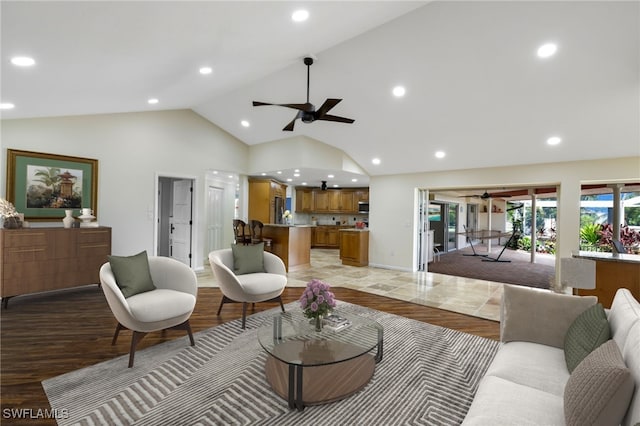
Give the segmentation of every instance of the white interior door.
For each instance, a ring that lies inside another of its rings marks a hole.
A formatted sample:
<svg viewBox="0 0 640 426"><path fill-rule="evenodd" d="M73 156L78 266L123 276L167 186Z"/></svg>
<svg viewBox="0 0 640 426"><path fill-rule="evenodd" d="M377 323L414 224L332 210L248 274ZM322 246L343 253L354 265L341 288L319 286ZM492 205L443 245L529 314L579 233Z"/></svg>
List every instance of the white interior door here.
<svg viewBox="0 0 640 426"><path fill-rule="evenodd" d="M207 205L207 226L208 244L209 252L223 248L223 217L224 213L223 209L224 193L224 189L212 186L209 186L208 190Z"/></svg>
<svg viewBox="0 0 640 426"><path fill-rule="evenodd" d="M171 230L171 257L191 267L191 243L192 221L192 180L175 180L173 183L173 194L172 213L173 211Z"/></svg>

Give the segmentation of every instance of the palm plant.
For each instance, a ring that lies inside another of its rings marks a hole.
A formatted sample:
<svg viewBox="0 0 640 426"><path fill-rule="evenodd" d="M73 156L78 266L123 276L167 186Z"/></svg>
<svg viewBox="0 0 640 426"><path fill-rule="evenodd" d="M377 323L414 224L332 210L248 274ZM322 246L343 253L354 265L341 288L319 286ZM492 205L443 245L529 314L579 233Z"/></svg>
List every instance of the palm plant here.
<svg viewBox="0 0 640 426"><path fill-rule="evenodd" d="M580 237L581 243L588 247L596 247L600 241L601 235L600 233L601 229L601 225L593 223L582 226L580 230Z"/></svg>

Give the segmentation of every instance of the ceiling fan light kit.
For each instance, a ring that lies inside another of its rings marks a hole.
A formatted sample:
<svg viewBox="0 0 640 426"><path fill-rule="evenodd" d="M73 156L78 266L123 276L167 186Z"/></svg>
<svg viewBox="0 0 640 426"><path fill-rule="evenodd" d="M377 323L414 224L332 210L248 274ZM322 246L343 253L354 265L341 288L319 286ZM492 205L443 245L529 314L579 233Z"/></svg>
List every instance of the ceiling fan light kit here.
<svg viewBox="0 0 640 426"><path fill-rule="evenodd" d="M355 120L347 118L326 114L339 103L343 99L330 98L326 99L324 103L316 111L315 105L311 104L309 98L310 76L310 67L314 61L312 57L304 57L304 63L307 67L307 92L306 103L302 104L277 104L255 101L253 101L253 106L280 106L298 110L298 112L292 121L283 128L283 131L294 131L295 120L299 119L305 123L311 123L317 120L326 121L330 121L346 123L353 123Z"/></svg>

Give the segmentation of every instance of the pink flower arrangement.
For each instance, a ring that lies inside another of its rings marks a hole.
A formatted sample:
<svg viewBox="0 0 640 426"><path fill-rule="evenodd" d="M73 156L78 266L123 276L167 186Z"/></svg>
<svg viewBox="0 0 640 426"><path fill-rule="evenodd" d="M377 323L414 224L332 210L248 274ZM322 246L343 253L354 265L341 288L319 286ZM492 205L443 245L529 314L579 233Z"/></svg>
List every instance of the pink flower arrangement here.
<svg viewBox="0 0 640 426"><path fill-rule="evenodd" d="M314 279L308 283L306 288L299 300L302 309L306 318L317 318L323 316L332 310L336 305L335 297L334 293L330 291L330 285L318 279Z"/></svg>

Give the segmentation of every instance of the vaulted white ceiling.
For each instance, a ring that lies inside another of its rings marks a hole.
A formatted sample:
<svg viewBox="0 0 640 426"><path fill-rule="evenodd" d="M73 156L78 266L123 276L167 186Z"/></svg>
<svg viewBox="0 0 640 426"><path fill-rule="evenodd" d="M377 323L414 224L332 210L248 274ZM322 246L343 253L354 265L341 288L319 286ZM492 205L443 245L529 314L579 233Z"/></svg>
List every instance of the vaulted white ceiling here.
<svg viewBox="0 0 640 426"><path fill-rule="evenodd" d="M640 4L636 2L586 1L544 2L499 1L393 2L266 1L126 2L44 2L2 1L1 6L1 102L12 102L16 107L2 112L2 119L190 108L249 145L303 135L343 150L370 175L512 165L640 155ZM330 113L355 119L353 124L326 122L296 123L294 133L281 130L295 116L296 110L269 106L252 107L253 100L277 103L304 103L306 96L306 69L301 59L310 53L317 59L311 70L310 101L318 107L328 97L344 99ZM537 47L549 41L558 44L557 54L545 60L536 56ZM28 68L13 67L9 58L18 55L32 56L37 64ZM292 22L291 14L302 7L311 14L306 22ZM395 85L404 85L407 95L397 99L390 92ZM563 142L553 147L545 143L550 136L560 136ZM214 68L210 75L198 74L202 65ZM442 160L433 156L440 149L447 154ZM148 98L158 98L158 104L147 105ZM370 163L373 157L381 158L380 166ZM240 120L248 120L250 127L243 127Z"/></svg>

